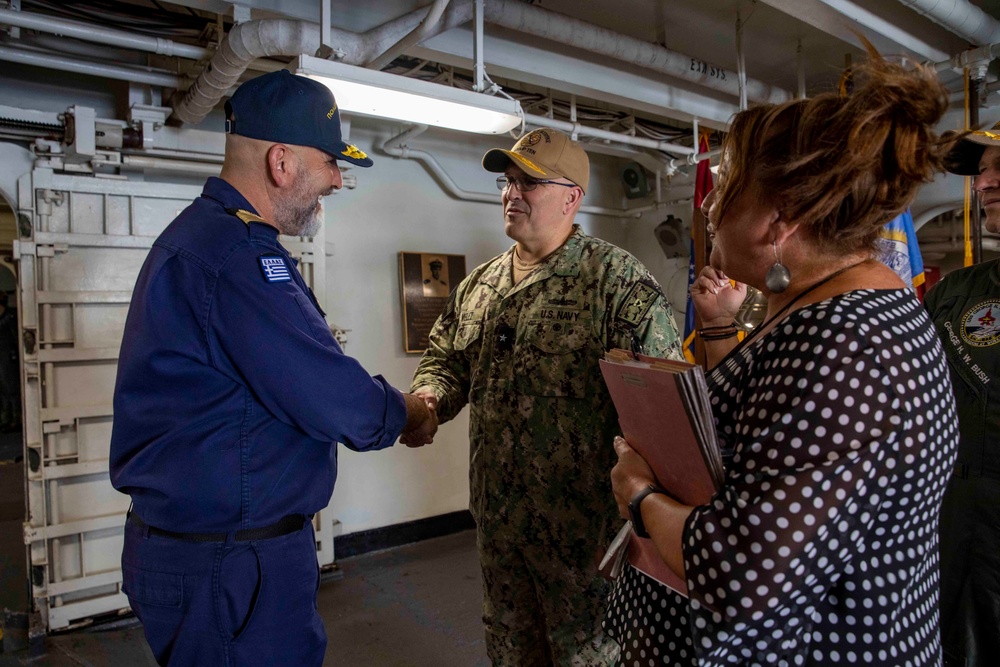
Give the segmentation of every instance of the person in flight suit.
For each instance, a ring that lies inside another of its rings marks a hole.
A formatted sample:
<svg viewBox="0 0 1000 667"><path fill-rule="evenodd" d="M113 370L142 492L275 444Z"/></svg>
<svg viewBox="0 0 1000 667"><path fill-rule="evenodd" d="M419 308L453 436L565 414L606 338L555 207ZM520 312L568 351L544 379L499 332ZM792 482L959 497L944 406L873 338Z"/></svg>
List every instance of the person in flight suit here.
<svg viewBox="0 0 1000 667"><path fill-rule="evenodd" d="M155 242L139 274L127 318L116 381L110 467L113 485L132 499L122 558L123 587L157 661L163 665L321 665L327 639L316 605L319 576L311 516L329 503L337 473L336 442L360 452L390 447L402 433L404 443L414 447L431 442L437 421L422 399L397 391L380 376L372 377L338 346L316 301L277 235L310 236L322 225L322 199L342 186L339 160L366 168L373 163L362 151L342 141L339 112L332 94L322 84L281 70L243 83L226 104L227 132L224 164L220 177L208 179L201 197L180 213Z"/></svg>
<svg viewBox="0 0 1000 667"><path fill-rule="evenodd" d="M600 374L598 362L609 348L641 349L648 354L681 359L675 320L661 289L644 266L627 252L585 233L573 222L589 183L589 159L581 146L554 129L537 129L519 140L511 150L493 149L484 155L483 168L499 174L506 234L517 242L506 252L478 267L455 289L430 334L429 343L413 378L411 390L434 404L441 422L453 419L467 402L470 407L470 506L476 522L484 590L484 618L488 654L494 665L612 665L618 646L599 630L609 586L597 573L594 553L608 544L620 525L608 478L616 459L610 439L618 433L617 415Z"/></svg>
<svg viewBox="0 0 1000 667"><path fill-rule="evenodd" d="M938 330L948 360L958 409L960 438L958 462L945 493L940 522L941 566L941 631L945 666L973 667L995 663L1000 651L1000 389L996 386L1000 379L1000 260L992 260L951 272L929 291L924 303ZM950 153L949 172L975 177L972 185L986 214L985 227L990 233L1000 233L1000 122L994 128L970 132Z"/></svg>

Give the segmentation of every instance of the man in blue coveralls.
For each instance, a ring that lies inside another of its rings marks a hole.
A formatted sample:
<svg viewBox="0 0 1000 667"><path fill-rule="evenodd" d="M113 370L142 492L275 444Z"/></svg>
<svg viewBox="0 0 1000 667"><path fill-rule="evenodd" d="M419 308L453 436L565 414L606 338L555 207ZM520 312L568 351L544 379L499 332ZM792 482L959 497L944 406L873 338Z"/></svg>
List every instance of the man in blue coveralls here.
<svg viewBox="0 0 1000 667"><path fill-rule="evenodd" d="M336 442L360 452L390 447L401 434L404 445L419 446L431 442L438 420L419 398L398 392L379 376L372 377L337 345L319 306L277 235L310 236L321 226L322 199L341 187L340 159L365 168L373 163L363 152L342 141L339 112L333 96L322 84L281 70L244 83L226 104L227 130L225 160L220 178L209 178L201 197L184 210L156 240L135 284L119 360L110 461L112 484L132 498L122 558L123 588L160 665L322 665L327 636L315 605L319 578L311 515L328 505L336 476Z"/></svg>

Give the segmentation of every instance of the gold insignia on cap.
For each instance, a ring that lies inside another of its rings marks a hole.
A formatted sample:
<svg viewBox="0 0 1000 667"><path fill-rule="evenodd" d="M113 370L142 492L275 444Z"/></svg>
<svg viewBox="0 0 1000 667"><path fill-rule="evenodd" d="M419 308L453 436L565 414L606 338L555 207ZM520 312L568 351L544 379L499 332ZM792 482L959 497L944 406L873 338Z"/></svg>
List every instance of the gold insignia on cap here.
<svg viewBox="0 0 1000 667"><path fill-rule="evenodd" d="M349 158L362 160L368 158L367 154L362 151L355 146L348 144L345 149L341 154Z"/></svg>
<svg viewBox="0 0 1000 667"><path fill-rule="evenodd" d="M531 146L537 144L543 137L543 133L539 130L535 130L525 137L522 143L522 146Z"/></svg>
<svg viewBox="0 0 1000 667"><path fill-rule="evenodd" d="M986 130L979 130L969 133L973 135L983 136L988 138L992 140L1000 140L1000 134L996 133Z"/></svg>
<svg viewBox="0 0 1000 667"><path fill-rule="evenodd" d="M544 176L548 174L541 168L522 155L517 153L510 153L510 156L521 162L529 168L535 171Z"/></svg>
<svg viewBox="0 0 1000 667"><path fill-rule="evenodd" d="M327 112L326 116L328 119L332 119L337 110L337 106L336 104Z"/></svg>

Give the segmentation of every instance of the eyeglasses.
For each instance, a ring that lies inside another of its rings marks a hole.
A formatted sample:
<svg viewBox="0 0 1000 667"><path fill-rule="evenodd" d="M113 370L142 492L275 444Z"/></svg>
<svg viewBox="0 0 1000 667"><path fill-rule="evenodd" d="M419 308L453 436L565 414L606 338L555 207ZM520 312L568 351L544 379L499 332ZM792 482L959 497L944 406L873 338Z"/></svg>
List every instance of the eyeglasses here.
<svg viewBox="0 0 1000 667"><path fill-rule="evenodd" d="M544 180L529 178L516 178L504 176L499 176L496 181L498 190L503 191L512 186L516 186L521 193L533 191L540 185L556 185L566 187L578 187L574 184L561 183L549 180Z"/></svg>

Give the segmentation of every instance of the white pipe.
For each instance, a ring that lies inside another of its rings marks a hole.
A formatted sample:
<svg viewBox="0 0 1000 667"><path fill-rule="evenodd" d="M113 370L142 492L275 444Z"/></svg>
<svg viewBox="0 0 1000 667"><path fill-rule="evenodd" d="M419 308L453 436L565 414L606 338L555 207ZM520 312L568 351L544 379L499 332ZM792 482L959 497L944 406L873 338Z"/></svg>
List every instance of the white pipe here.
<svg viewBox="0 0 1000 667"><path fill-rule="evenodd" d="M198 60L205 58L211 53L208 49L182 44L165 39L138 35L132 33L100 27L94 24L62 19L7 9L0 9L0 23L22 28L79 39L86 41L106 44L118 47L150 52L167 56L175 56Z"/></svg>
<svg viewBox="0 0 1000 667"><path fill-rule="evenodd" d="M27 65L59 70L88 75L170 88L180 87L181 77L115 65L92 62L73 58L30 52L0 45L0 60Z"/></svg>
<svg viewBox="0 0 1000 667"><path fill-rule="evenodd" d="M485 12L485 0L474 0L473 7L473 89L477 92L483 92L485 88L485 83L488 78L485 69L485 41L484 34Z"/></svg>
<svg viewBox="0 0 1000 667"><path fill-rule="evenodd" d="M643 40L611 31L593 24L516 0L490 0L486 5L485 19L489 23L557 42L692 82L702 86L738 97L740 93L736 73ZM794 98L790 92L754 79L748 79L746 89L749 99L760 102L780 103Z"/></svg>
<svg viewBox="0 0 1000 667"><path fill-rule="evenodd" d="M221 157L217 163L201 162L134 155L122 155L122 162L123 168L180 172L191 175L210 176L218 176L222 168L222 162Z"/></svg>
<svg viewBox="0 0 1000 667"><path fill-rule="evenodd" d="M702 153L690 154L685 158L684 162L686 162L688 166L693 166L705 159L710 159L722 153L721 147L716 149L712 149ZM670 165L673 169L677 167L676 160L671 160Z"/></svg>
<svg viewBox="0 0 1000 667"><path fill-rule="evenodd" d="M678 144L606 131L576 123L530 114L524 114L525 122L540 127L551 127L565 132L572 135L586 136L613 141L618 143L687 155L695 153L696 149Z"/></svg>
<svg viewBox="0 0 1000 667"><path fill-rule="evenodd" d="M263 57L304 53L314 54L320 47L319 25L300 21L275 19L250 21L233 26L215 54L194 83L174 106L173 116L185 123L196 124L202 121L237 81L253 60Z"/></svg>
<svg viewBox="0 0 1000 667"><path fill-rule="evenodd" d="M936 71L954 70L959 71L966 67L970 68L970 76L981 77L985 75L985 71L990 61L1000 56L1000 43L990 43L990 44L961 52L946 60L934 64Z"/></svg>
<svg viewBox="0 0 1000 667"><path fill-rule="evenodd" d="M390 63L407 49L412 46L420 43L435 33L434 29L439 22L444 11L451 0L434 0L434 4L430 8L427 14L418 27L403 37L388 49L366 65L369 69L380 70Z"/></svg>
<svg viewBox="0 0 1000 667"><path fill-rule="evenodd" d="M522 3L508 0L492 0L485 4L485 18L488 22L700 84L705 87L739 96L738 84L734 74L685 55L560 14ZM254 58L315 53L321 46L319 29L316 24L276 19L251 21L234 26L211 61L181 101L175 104L174 117L186 123L199 123L238 79ZM363 34L339 30L331 30L331 40L338 44L338 53L344 63L362 65L387 49L383 45L396 43L403 35L412 32L431 10L425 6ZM750 99L767 102L782 102L793 98L791 93L755 80L747 80L747 92ZM443 19L434 28L443 31L471 20L472 2L450 3ZM665 150L685 152L676 147Z"/></svg>
<svg viewBox="0 0 1000 667"><path fill-rule="evenodd" d="M31 52L0 46L0 60L79 73L176 89L180 88L183 80L178 76L144 71L137 69L107 64L93 63L76 59ZM551 127L571 133L612 141L616 143L688 155L695 154L692 148L667 142L611 132L573 123L530 114L525 116L526 122L542 127ZM216 79L212 77L208 81L216 81L215 85L224 86L226 79ZM205 112L206 116L217 101L210 104ZM230 88L226 88L222 94L230 94Z"/></svg>
<svg viewBox="0 0 1000 667"><path fill-rule="evenodd" d="M411 148L406 143L426 131L427 125L414 125L397 136L389 138L380 145L380 151L399 158L418 160L426 166L450 195L459 200L495 204L502 204L500 193L488 193L468 191L458 186L444 168L430 152ZM661 202L634 209L615 209L584 205L578 210L582 213L620 218L629 217L637 218L647 212L682 203L690 198L669 202Z"/></svg>
<svg viewBox="0 0 1000 667"><path fill-rule="evenodd" d="M914 217L914 232L919 231L924 225L940 215L949 212L964 208L964 202L960 201L956 201L939 205L923 211L918 215Z"/></svg>
<svg viewBox="0 0 1000 667"><path fill-rule="evenodd" d="M899 0L903 5L943 26L950 31L976 45L983 45L1000 42L1000 22L967 0Z"/></svg>
<svg viewBox="0 0 1000 667"><path fill-rule="evenodd" d="M427 125L414 125L397 136L389 138L380 145L380 150L392 156L408 159L415 159L423 163L436 176L447 192L457 199L461 200L495 204L501 204L499 195L465 190L458 186L433 155L425 151L410 148L406 142L420 135L427 129Z"/></svg>
<svg viewBox="0 0 1000 667"><path fill-rule="evenodd" d="M202 121L236 82L254 59L267 57L289 57L304 54L314 55L322 48L320 27L315 23L282 19L262 19L238 24L231 29L208 65L179 101L175 102L172 118L194 125ZM407 33L412 32L428 12L429 8L423 7L362 34L331 28L330 42L337 44L336 53L341 61L348 64L361 65L372 60ZM446 20L437 24L443 31L468 20L472 6L466 6L469 11L465 13L450 11Z"/></svg>

